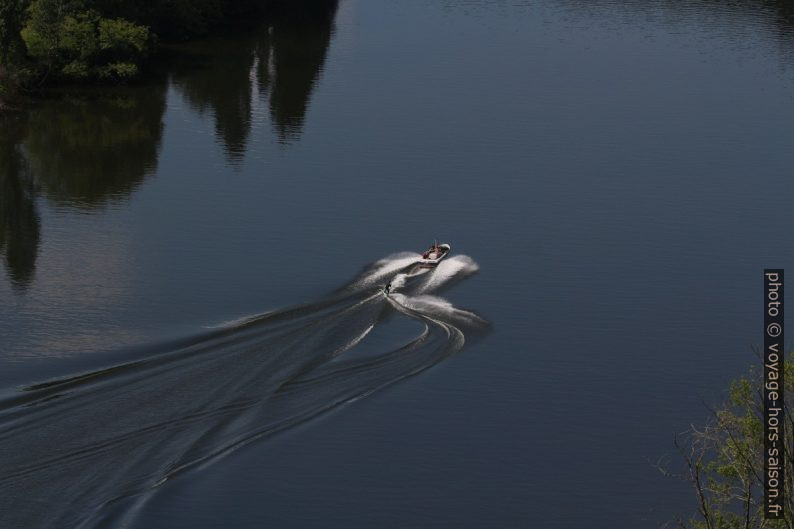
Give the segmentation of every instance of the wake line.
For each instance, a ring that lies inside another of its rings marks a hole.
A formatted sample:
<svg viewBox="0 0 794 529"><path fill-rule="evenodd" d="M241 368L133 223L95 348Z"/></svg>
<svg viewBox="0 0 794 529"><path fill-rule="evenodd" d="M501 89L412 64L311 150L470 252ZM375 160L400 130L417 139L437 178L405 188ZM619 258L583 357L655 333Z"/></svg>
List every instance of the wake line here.
<svg viewBox="0 0 794 529"><path fill-rule="evenodd" d="M478 265L465 256L452 257L431 270L415 268L416 254L403 253L385 258L365 268L352 282L324 300L253 317L164 346L156 346L142 359L91 372L28 386L19 393L0 402L0 527L72 528L117 525L162 484L177 475L213 461L243 445L284 430L431 367L462 348L467 336L485 328L487 323L474 313L461 310L433 294L475 272ZM408 317L423 324L419 335L402 337L399 345L356 355L374 328L389 329L388 320ZM392 293L386 297L381 287L392 280Z"/></svg>

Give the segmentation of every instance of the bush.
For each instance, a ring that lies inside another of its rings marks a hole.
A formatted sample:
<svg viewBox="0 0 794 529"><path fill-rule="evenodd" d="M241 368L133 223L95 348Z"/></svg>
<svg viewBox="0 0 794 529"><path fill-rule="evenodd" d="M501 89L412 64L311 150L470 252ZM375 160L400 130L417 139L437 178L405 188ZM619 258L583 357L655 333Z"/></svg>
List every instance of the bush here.
<svg viewBox="0 0 794 529"><path fill-rule="evenodd" d="M159 36L181 39L205 34L229 21L245 21L248 16L260 11L273 0L0 0L0 85L7 87L34 79L38 83L57 81L123 80L136 76Z"/></svg>
<svg viewBox="0 0 794 529"><path fill-rule="evenodd" d="M732 383L728 401L714 411L711 422L699 428L693 426L682 439L676 439L676 446L683 457L686 467L682 477L692 485L697 500L698 517L685 522L682 518L676 521L677 527L696 529L748 529L758 527L773 529L794 527L794 492L791 478L794 474L794 458L789 451L792 444L789 436L782 459L787 478L784 483L785 517L779 520L764 520L763 471L764 465L762 372L755 369ZM790 359L784 363L784 401L782 409L788 436L794 435L794 414L794 362Z"/></svg>
<svg viewBox="0 0 794 529"><path fill-rule="evenodd" d="M95 9L84 10L82 3L70 2L71 10L57 14L53 9L56 0L33 0L29 10L29 18L21 33L29 55L38 63L47 74L74 80L97 79L126 79L136 76L139 70L138 66L148 53L151 40L149 28L121 19L110 19L102 17Z"/></svg>

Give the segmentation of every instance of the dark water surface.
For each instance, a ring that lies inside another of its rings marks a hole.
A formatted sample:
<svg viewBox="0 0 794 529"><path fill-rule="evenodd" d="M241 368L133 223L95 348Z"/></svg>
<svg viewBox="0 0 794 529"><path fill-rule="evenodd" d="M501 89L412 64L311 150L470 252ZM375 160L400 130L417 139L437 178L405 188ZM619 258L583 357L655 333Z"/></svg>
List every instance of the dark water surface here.
<svg viewBox="0 0 794 529"><path fill-rule="evenodd" d="M794 265L791 206L794 202L794 12L788 2L501 1L343 0L338 7L269 21L261 28L176 49L164 78L142 86L49 100L3 121L0 136L0 385L0 522L3 528L127 527L131 528L652 527L695 510L689 486L661 476L651 463L672 452L672 436L708 416L702 401L718 402L728 382L756 360L750 348L761 341L760 285L762 268ZM435 238L453 243L453 257L437 269L406 280L388 300L379 289L397 274L413 272L414 253Z"/></svg>

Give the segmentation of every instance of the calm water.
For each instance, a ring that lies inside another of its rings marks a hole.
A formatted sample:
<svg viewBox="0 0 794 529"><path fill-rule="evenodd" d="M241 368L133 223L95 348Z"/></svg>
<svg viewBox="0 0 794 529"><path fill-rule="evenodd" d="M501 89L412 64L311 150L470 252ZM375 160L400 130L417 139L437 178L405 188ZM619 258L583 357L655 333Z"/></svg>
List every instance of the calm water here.
<svg viewBox="0 0 794 529"><path fill-rule="evenodd" d="M794 13L788 2L501 0L342 0L337 8L269 21L260 29L172 50L162 78L143 86L43 101L26 113L6 118L0 131L0 251L6 268L0 280L0 525L13 528L70 526L150 528L593 527L653 527L697 508L688 485L661 476L652 463L673 452L672 435L708 417L703 401L718 402L728 382L755 361L751 348L759 343L761 269L794 265L791 206L794 201ZM411 273L412 254L434 239L452 242L454 257L438 270L407 279L390 302L379 290L398 273Z"/></svg>

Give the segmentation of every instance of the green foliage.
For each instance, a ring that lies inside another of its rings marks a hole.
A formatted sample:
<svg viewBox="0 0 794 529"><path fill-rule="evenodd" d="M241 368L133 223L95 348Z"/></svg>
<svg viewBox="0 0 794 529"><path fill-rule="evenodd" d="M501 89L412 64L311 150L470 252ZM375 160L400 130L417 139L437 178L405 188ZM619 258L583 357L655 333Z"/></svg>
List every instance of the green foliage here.
<svg viewBox="0 0 794 529"><path fill-rule="evenodd" d="M101 78L110 79L128 79L137 76L139 70L136 64L129 62L116 62L114 63L109 63L98 70L98 73Z"/></svg>
<svg viewBox="0 0 794 529"><path fill-rule="evenodd" d="M278 0L0 0L0 91L9 88L11 79L18 84L20 78L37 77L40 82L64 81L123 80L136 76L159 37L183 39L208 33L215 28L232 20L243 21L252 13L261 11Z"/></svg>
<svg viewBox="0 0 794 529"><path fill-rule="evenodd" d="M794 492L791 480L784 482L785 520L763 520L763 491L764 445L762 386L760 369L751 369L748 375L739 378L731 384L728 401L714 411L712 422L699 429L694 427L688 433L685 443L677 445L688 467L683 477L692 484L697 497L699 517L686 523L679 520L679 526L695 529L747 529L761 526L771 529L794 526ZM793 424L792 407L794 396L794 362L787 360L784 365L785 372L784 401L782 414L790 437ZM788 442L782 460L787 476L794 476L794 459Z"/></svg>
<svg viewBox="0 0 794 529"><path fill-rule="evenodd" d="M59 48L63 59L68 62L62 66L61 73L73 78L88 78L91 74L91 63L97 49L97 41L96 28L98 16L95 12L87 12L72 16L67 16L61 24L59 34Z"/></svg>
<svg viewBox="0 0 794 529"><path fill-rule="evenodd" d="M148 53L151 40L149 29L126 20L105 18L96 10L86 9L83 2L65 2L58 0L33 0L29 9L29 18L21 33L29 55L50 75L71 80L100 79L126 79L136 76L139 70L138 66Z"/></svg>
<svg viewBox="0 0 794 529"><path fill-rule="evenodd" d="M57 50L59 46L59 40L60 26L66 16L76 11L77 7L74 2L64 2L60 0L33 0L27 11L28 18L24 26L21 30L21 35L27 49L28 55L40 63L47 66L51 65L57 57Z"/></svg>
<svg viewBox="0 0 794 529"><path fill-rule="evenodd" d="M103 50L109 50L119 53L142 53L146 51L149 40L149 32L147 28L132 23L123 19L100 19L99 24L99 47Z"/></svg>

